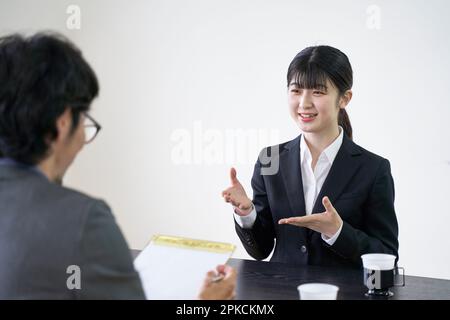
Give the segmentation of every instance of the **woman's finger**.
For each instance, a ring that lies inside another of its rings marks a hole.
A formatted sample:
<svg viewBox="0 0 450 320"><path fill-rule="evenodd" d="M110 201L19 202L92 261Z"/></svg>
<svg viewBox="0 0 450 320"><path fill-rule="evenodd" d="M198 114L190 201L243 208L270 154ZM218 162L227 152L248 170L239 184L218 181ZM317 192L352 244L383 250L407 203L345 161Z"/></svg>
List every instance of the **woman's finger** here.
<svg viewBox="0 0 450 320"><path fill-rule="evenodd" d="M321 217L317 214L312 214L312 215L297 217L293 217L281 219L279 220L279 224L288 224L307 227L313 224L317 224L321 222Z"/></svg>
<svg viewBox="0 0 450 320"><path fill-rule="evenodd" d="M331 202L327 196L325 196L324 198L323 196L322 202L326 210L326 211L331 212L332 212L336 211L332 204L331 203Z"/></svg>

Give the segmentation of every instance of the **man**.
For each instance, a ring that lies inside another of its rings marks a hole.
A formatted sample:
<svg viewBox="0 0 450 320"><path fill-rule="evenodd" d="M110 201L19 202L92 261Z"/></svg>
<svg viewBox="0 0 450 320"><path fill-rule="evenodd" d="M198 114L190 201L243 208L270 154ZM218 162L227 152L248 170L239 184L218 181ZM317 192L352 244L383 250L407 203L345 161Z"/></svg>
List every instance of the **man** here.
<svg viewBox="0 0 450 320"><path fill-rule="evenodd" d="M48 34L38 34L27 38L17 35L0 38L0 263L0 299L141 299L145 297L139 277L134 268L129 248L106 203L62 186L62 178L84 144L92 142L101 127L88 113L92 100L97 96L99 89L95 74L74 45L60 36ZM220 282L211 281L216 272L208 272L199 294L199 299L229 299L233 297L236 279L235 271L227 266L218 266L216 271L224 276ZM68 286L68 269L71 265L79 268L81 276L80 289Z"/></svg>

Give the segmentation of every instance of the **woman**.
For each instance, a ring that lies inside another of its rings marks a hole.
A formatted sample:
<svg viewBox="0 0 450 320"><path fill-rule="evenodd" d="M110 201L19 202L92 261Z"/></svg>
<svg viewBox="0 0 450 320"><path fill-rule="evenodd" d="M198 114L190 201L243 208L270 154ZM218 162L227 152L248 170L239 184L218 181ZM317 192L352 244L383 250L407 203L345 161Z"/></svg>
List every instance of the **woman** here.
<svg viewBox="0 0 450 320"><path fill-rule="evenodd" d="M271 261L313 265L360 267L362 254L373 252L395 254L398 258L398 226L394 206L394 187L389 161L360 147L352 141L352 128L345 109L352 97L352 68L346 55L337 49L329 46L307 47L296 55L288 68L287 79L290 114L303 133L293 140L264 150L260 155L269 155L270 163L261 156L256 163L252 180L253 202L249 198L237 178L235 168L230 169L231 186L222 192L223 199L234 206L236 231L248 253L256 259L266 259L275 247ZM264 170L274 165L276 170Z"/></svg>

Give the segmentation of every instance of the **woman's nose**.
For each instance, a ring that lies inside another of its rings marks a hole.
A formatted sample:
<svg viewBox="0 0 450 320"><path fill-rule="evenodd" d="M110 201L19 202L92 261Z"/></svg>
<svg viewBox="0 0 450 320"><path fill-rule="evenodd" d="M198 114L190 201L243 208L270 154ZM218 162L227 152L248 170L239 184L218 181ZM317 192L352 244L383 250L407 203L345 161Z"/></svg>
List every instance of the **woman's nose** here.
<svg viewBox="0 0 450 320"><path fill-rule="evenodd" d="M308 94L303 94L299 96L299 109L307 109L312 107L312 100L310 95Z"/></svg>

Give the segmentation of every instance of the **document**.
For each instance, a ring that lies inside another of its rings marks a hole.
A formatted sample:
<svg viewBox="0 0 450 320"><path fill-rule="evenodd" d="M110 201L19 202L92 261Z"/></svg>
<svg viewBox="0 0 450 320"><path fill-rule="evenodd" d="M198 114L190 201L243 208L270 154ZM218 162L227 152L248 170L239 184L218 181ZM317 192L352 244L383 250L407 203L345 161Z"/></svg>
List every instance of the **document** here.
<svg viewBox="0 0 450 320"><path fill-rule="evenodd" d="M215 269L218 264L225 264L235 250L235 246L231 244L163 235L156 235L134 261L134 265L139 274L147 299L152 300L167 300L171 299L176 300L185 299L187 300L196 299L207 272Z"/></svg>

